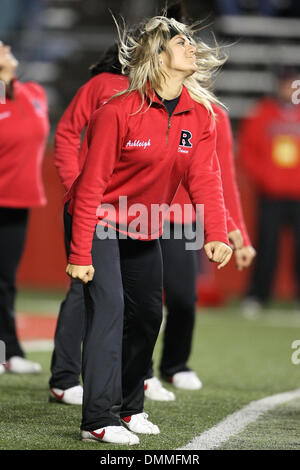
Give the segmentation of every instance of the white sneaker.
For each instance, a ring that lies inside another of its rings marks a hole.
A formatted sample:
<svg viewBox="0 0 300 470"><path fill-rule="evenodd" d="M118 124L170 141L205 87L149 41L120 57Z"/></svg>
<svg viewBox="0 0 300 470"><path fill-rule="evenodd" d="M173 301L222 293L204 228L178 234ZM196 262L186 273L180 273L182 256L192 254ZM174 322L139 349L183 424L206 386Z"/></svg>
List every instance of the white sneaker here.
<svg viewBox="0 0 300 470"><path fill-rule="evenodd" d="M190 390L198 390L202 388L202 383L195 372L193 371L182 371L184 372L179 372L173 375L172 379L172 383L175 387L179 389Z"/></svg>
<svg viewBox="0 0 300 470"><path fill-rule="evenodd" d="M72 405L82 405L83 401L83 389L81 385L78 385L64 390L56 388L51 388L50 391L49 401L54 402L59 402Z"/></svg>
<svg viewBox="0 0 300 470"><path fill-rule="evenodd" d="M263 310L263 306L259 300L258 300L254 297L246 297L241 303L242 315L249 320L258 318L261 314Z"/></svg>
<svg viewBox="0 0 300 470"><path fill-rule="evenodd" d="M16 356L14 356L9 359L5 365L5 369L9 372L11 373L22 374L30 374L39 373L42 371L42 367L39 363L33 362L22 357Z"/></svg>
<svg viewBox="0 0 300 470"><path fill-rule="evenodd" d="M158 434L161 432L160 431L157 425L155 425L149 421L148 420L148 414L143 412L141 413L122 418L121 420L124 425L131 431L136 433L147 434Z"/></svg>
<svg viewBox="0 0 300 470"><path fill-rule="evenodd" d="M123 444L134 445L139 444L139 438L134 434L126 429L122 426L108 426L92 431L81 431L81 436L83 441L94 441L110 443L119 444Z"/></svg>
<svg viewBox="0 0 300 470"><path fill-rule="evenodd" d="M152 377L152 378L145 380L144 384L145 396L147 398L154 401L173 401L175 400L175 396L173 392L169 391L165 388L164 388L162 384L157 377Z"/></svg>
<svg viewBox="0 0 300 470"><path fill-rule="evenodd" d="M0 375L4 373L5 373L5 368L3 364L0 364Z"/></svg>

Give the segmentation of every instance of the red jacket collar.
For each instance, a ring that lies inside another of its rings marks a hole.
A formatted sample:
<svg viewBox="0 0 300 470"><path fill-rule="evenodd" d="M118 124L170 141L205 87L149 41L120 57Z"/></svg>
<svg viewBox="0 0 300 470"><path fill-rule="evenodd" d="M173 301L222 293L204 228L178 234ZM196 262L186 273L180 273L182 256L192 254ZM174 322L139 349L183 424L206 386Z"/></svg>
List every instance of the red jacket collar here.
<svg viewBox="0 0 300 470"><path fill-rule="evenodd" d="M178 114L194 109L195 105L195 102L191 97L186 87L183 84L183 86L179 101L174 112L174 114ZM148 94L150 99L152 99L152 103L155 103L161 106L163 106L162 102L159 99L156 94L154 90L150 89L149 90Z"/></svg>

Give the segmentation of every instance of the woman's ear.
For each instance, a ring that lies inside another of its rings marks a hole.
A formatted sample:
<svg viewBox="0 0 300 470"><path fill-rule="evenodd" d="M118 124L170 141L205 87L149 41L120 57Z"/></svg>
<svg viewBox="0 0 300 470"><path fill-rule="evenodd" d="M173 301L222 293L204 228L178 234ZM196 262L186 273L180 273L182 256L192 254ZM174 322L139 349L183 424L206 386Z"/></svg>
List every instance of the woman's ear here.
<svg viewBox="0 0 300 470"><path fill-rule="evenodd" d="M159 64L162 65L164 64L165 59L165 55L166 55L165 51L163 51L159 53Z"/></svg>

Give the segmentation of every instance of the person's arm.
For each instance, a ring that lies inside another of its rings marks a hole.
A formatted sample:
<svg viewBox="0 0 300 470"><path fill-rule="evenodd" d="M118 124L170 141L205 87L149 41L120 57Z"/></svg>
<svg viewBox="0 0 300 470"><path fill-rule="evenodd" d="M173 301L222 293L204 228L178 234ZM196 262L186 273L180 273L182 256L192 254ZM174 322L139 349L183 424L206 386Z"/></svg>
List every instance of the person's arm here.
<svg viewBox="0 0 300 470"><path fill-rule="evenodd" d="M79 173L79 152L81 144L81 134L91 117L92 113L96 110L97 102L97 95L100 93L99 88L98 81L92 79L80 88L64 113L58 124L55 136L55 147L54 162L63 185L66 191L69 190Z"/></svg>
<svg viewBox="0 0 300 470"><path fill-rule="evenodd" d="M224 203L221 176L219 164L216 153L216 132L214 123L211 117L207 113L207 119L201 136L183 181L197 213L198 211L197 205L204 204L204 226L205 244L204 248L210 260L221 263L218 268L225 266L230 259L232 252L228 241L227 232L226 213Z"/></svg>
<svg viewBox="0 0 300 470"><path fill-rule="evenodd" d="M251 246L251 242L246 227L243 215L239 191L237 186L233 152L233 143L231 126L229 118L227 114L224 110L219 109L217 112L216 124L217 134L217 143L216 148L221 170L223 189L225 204L236 226L241 232L243 239L243 246ZM236 248L242 248L240 246Z"/></svg>
<svg viewBox="0 0 300 470"><path fill-rule="evenodd" d="M77 181L74 191L74 196L72 230L72 240L70 250L69 262L71 265L84 266L90 266L92 263L91 251L94 232L97 221L96 211L102 200L105 191L108 185L116 165L120 158L126 123L124 116L120 117L122 110L113 105L106 105L94 113L88 127L86 136L88 148L88 154L83 168Z"/></svg>
<svg viewBox="0 0 300 470"><path fill-rule="evenodd" d="M221 109L218 113L217 128L217 153L221 169L225 203L242 234L243 242L242 246L236 246L236 249L234 253L236 265L239 270L241 270L250 266L256 254L256 252L251 243L245 223L241 203L240 197L236 181L236 176L234 164L232 132L229 118L226 112Z"/></svg>

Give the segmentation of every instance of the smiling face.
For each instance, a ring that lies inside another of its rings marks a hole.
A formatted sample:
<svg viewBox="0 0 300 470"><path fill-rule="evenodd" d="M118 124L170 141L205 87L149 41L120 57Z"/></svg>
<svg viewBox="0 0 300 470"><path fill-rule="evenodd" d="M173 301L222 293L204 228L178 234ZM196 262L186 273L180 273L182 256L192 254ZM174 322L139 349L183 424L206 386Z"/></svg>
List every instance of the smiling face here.
<svg viewBox="0 0 300 470"><path fill-rule="evenodd" d="M10 46L4 45L0 40L0 72L9 72L13 73L17 67L18 66L18 62L11 52Z"/></svg>
<svg viewBox="0 0 300 470"><path fill-rule="evenodd" d="M196 53L196 48L192 45L187 37L181 34L178 34L171 39L168 44L168 51L162 51L159 55L160 60L162 69L169 75L181 74L185 77L192 75L197 69L195 51Z"/></svg>

